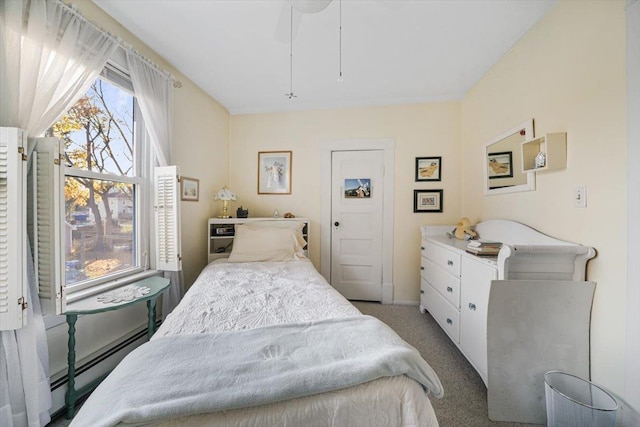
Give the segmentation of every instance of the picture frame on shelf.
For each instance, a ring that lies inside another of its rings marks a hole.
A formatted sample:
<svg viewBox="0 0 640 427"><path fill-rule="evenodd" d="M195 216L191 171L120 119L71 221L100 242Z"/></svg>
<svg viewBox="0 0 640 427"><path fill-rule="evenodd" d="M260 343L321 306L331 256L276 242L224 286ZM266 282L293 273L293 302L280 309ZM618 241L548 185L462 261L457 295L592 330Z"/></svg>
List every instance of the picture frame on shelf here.
<svg viewBox="0 0 640 427"><path fill-rule="evenodd" d="M258 179L258 194L291 194L292 182L292 151L260 151L258 154L258 169L257 173Z"/></svg>
<svg viewBox="0 0 640 427"><path fill-rule="evenodd" d="M182 176L180 180L181 196L181 201L199 201L199 181L198 179L186 177Z"/></svg>
<svg viewBox="0 0 640 427"><path fill-rule="evenodd" d="M506 152L487 153L488 162L487 166L488 170L488 179L510 178L513 177L513 159L512 161L513 154L510 150Z"/></svg>
<svg viewBox="0 0 640 427"><path fill-rule="evenodd" d="M442 160L441 156L434 156L430 157L416 157L415 164L415 182L432 181L441 181Z"/></svg>
<svg viewBox="0 0 640 427"><path fill-rule="evenodd" d="M443 212L443 189L437 189L435 190L414 190L414 213L432 213Z"/></svg>

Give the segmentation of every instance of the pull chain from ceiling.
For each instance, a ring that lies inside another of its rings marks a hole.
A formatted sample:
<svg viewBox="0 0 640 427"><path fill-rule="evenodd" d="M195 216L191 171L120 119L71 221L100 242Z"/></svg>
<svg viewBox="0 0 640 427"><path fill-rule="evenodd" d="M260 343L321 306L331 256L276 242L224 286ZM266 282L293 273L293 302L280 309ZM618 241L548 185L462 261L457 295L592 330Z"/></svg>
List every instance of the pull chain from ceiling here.
<svg viewBox="0 0 640 427"><path fill-rule="evenodd" d="M293 92L292 84L293 80L293 52L292 48L293 40L293 6L290 6L290 92L285 94L290 100L297 97Z"/></svg>
<svg viewBox="0 0 640 427"><path fill-rule="evenodd" d="M339 83L343 83L342 64L342 0L339 0L339 75L337 80Z"/></svg>

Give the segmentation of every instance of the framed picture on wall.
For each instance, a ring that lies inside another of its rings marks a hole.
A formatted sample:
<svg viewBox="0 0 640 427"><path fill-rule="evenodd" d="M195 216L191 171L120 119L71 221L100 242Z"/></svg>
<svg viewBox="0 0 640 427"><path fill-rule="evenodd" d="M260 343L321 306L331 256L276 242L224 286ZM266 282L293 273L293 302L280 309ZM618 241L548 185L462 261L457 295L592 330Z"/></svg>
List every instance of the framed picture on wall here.
<svg viewBox="0 0 640 427"><path fill-rule="evenodd" d="M435 190L414 190L414 213L441 212L443 212L443 190L439 189Z"/></svg>
<svg viewBox="0 0 640 427"><path fill-rule="evenodd" d="M258 194L291 194L292 160L292 151L266 151L258 153Z"/></svg>
<svg viewBox="0 0 640 427"><path fill-rule="evenodd" d="M357 198L362 199L367 198L371 198L371 178L361 178L351 179L349 178L344 180L344 198Z"/></svg>
<svg viewBox="0 0 640 427"><path fill-rule="evenodd" d="M488 161L488 178L491 179L502 178L506 178L513 177L512 152L508 150L508 152L487 153Z"/></svg>
<svg viewBox="0 0 640 427"><path fill-rule="evenodd" d="M415 170L415 182L424 181L441 181L441 173L442 161L441 157L416 157Z"/></svg>
<svg viewBox="0 0 640 427"><path fill-rule="evenodd" d="M181 187L181 201L199 201L199 180L182 176L180 181Z"/></svg>

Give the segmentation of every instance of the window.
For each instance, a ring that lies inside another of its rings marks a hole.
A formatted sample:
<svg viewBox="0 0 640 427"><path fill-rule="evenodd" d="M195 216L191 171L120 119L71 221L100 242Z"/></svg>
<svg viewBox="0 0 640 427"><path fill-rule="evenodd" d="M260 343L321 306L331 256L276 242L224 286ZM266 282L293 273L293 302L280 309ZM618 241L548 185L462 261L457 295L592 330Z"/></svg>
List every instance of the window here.
<svg viewBox="0 0 640 427"><path fill-rule="evenodd" d="M63 208L64 222L62 237L64 244L64 281L67 295L145 270L147 251L146 246L148 231L141 222L140 209L145 199L144 177L139 156L144 138L143 125L130 81L126 75L113 66L107 66L102 74L91 86L87 92L62 118L52 125L48 133L60 139L64 147L64 204Z"/></svg>

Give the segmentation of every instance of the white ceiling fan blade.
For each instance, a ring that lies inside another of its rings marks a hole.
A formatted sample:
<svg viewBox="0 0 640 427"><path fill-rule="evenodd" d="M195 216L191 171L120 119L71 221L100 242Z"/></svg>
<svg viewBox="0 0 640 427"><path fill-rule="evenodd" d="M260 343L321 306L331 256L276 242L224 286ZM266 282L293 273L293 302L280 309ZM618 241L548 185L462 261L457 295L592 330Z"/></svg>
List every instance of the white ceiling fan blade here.
<svg viewBox="0 0 640 427"><path fill-rule="evenodd" d="M290 5L296 10L302 13L316 13L326 9L329 4L333 0L287 0Z"/></svg>
<svg viewBox="0 0 640 427"><path fill-rule="evenodd" d="M275 31L275 39L280 42L285 43L289 43L291 40L291 5L287 2L283 2L283 5L278 20ZM295 39L301 24L302 14L293 8L293 39Z"/></svg>

